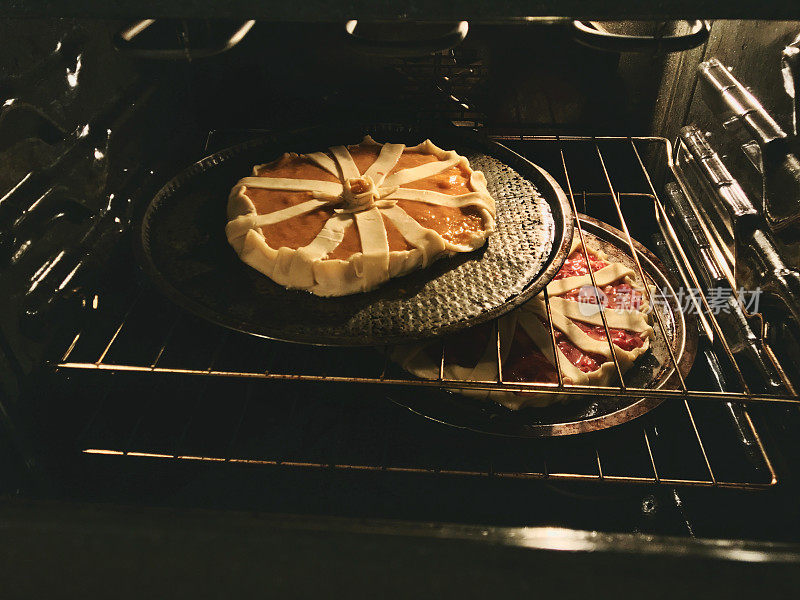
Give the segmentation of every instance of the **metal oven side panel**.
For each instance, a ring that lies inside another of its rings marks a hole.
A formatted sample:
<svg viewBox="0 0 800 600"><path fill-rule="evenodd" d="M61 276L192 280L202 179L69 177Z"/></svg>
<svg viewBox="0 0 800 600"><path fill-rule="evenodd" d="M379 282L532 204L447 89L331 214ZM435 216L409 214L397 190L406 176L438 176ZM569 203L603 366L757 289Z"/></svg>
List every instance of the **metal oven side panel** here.
<svg viewBox="0 0 800 600"><path fill-rule="evenodd" d="M792 117L792 101L786 93L781 72L781 51L800 34L800 21L721 20L713 22L709 39L705 46L690 52L674 55L658 94L657 108L653 120L653 132L674 141L683 125L696 124L702 131L711 133L710 142L719 150L735 177L747 187L746 192L756 194L755 199L760 199L761 189L754 166L741 149L743 142L732 129L736 125L728 121L727 116L711 107L698 82L698 68L701 61L717 58L760 99L765 108L786 131L791 131Z"/></svg>

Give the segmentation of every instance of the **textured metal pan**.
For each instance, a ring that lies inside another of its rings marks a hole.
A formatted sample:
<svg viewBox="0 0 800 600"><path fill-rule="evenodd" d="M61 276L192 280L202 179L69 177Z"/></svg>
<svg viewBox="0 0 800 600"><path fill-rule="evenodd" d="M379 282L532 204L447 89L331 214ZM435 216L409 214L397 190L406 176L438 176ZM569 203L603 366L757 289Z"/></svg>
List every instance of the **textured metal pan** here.
<svg viewBox="0 0 800 600"><path fill-rule="evenodd" d="M546 172L500 144L458 130L422 131L395 125L329 127L305 130L255 140L224 150L201 160L168 182L146 207L135 236L137 256L146 274L174 302L209 321L243 332L279 340L321 345L377 345L446 334L497 317L539 292L559 269L569 248L573 221L569 205L560 187ZM226 202L230 187L256 164L272 160L285 151L309 152L344 143L356 143L368 132L378 140L416 144L428 137L443 148L457 150L486 175L489 190L497 202L497 230L483 249L435 262L431 267L390 281L372 292L336 298L321 298L304 291L288 290L241 262L227 243L224 233Z"/></svg>
<svg viewBox="0 0 800 600"><path fill-rule="evenodd" d="M548 437L590 432L621 424L638 417L658 406L664 398L642 397L573 397L565 402L539 408L532 407L513 411L493 402L476 399L442 389L428 392L398 390L389 396L392 400L427 418L453 426L491 434L519 437ZM677 389L681 386L667 346L672 348L682 375L687 375L694 361L698 340L698 327L695 314L683 313L676 290L678 284L654 255L639 243L633 240L649 285L654 285L659 292L654 311L658 310L666 332L665 337L653 317L655 334L650 349L623 375L627 387ZM579 215L588 247L599 246L614 260L636 270L624 232L588 216Z"/></svg>

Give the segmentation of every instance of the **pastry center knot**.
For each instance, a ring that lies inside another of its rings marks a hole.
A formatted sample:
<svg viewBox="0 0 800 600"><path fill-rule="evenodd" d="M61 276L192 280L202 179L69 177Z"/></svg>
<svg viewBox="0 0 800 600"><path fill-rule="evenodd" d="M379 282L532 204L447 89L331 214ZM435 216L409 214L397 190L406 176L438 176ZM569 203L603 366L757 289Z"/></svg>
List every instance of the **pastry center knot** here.
<svg viewBox="0 0 800 600"><path fill-rule="evenodd" d="M363 175L359 177L346 179L344 183L342 197L342 212L358 212L369 209L381 198L379 190L370 176Z"/></svg>

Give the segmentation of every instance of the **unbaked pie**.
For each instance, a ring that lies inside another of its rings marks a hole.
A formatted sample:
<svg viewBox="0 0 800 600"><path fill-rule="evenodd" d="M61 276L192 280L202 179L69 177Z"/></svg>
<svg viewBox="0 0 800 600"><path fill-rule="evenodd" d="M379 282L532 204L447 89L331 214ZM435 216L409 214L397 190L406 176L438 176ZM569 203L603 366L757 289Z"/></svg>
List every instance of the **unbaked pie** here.
<svg viewBox="0 0 800 600"><path fill-rule="evenodd" d="M226 238L242 260L285 287L307 290L321 296L338 296L371 290L390 279L427 266L440 257L481 248L494 228L495 206L482 173L471 169L468 160L454 151L444 151L428 140L414 147L390 143L381 144L366 136L359 145L331 147L328 151L305 154L286 153L273 162L255 166L252 175L237 182L229 195Z"/></svg>
<svg viewBox="0 0 800 600"><path fill-rule="evenodd" d="M559 364L565 384L588 385L609 385L617 374L597 301L600 297L617 361L623 374L647 350L654 332L650 324L650 312L644 288L637 283L634 270L608 257L602 250L587 243L588 264L577 237L565 262L547 288ZM547 320L547 308L542 293L498 320L504 382L558 383L553 348L553 340ZM446 338L444 345L444 377L457 380L492 381L497 380L497 341L493 324L489 323ZM424 378L439 378L442 343L401 345L393 351L392 357L411 373ZM467 394L490 398L513 409L529 406L543 406L563 397L529 393L461 391ZM597 295L589 274L590 266L597 286Z"/></svg>

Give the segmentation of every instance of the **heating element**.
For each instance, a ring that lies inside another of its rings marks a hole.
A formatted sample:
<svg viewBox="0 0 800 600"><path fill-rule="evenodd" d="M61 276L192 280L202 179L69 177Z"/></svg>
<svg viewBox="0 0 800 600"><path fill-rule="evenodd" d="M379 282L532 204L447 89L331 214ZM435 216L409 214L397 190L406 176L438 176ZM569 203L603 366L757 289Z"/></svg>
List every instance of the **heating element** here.
<svg viewBox="0 0 800 600"><path fill-rule="evenodd" d="M226 331L178 312L128 274L108 283L117 292L86 298L86 325L65 344L52 366L59 372L92 379L113 374L114 389L86 402L97 403L78 443L81 452L170 460L208 461L355 470L377 470L511 478L649 483L759 489L775 485L779 478L747 404L795 404L800 402L774 353L766 349L786 387L781 393L762 393L729 345L705 295L694 296L703 342L694 369L686 378L678 374L679 389L654 389L625 386L586 387L565 384L559 372L559 384L510 383L499 377L497 381L457 381L444 378L444 350L438 380L416 380L388 361L386 349L337 349L295 346ZM493 137L550 171L562 184L575 210L602 220L624 231L642 281L646 280L632 242L634 238L653 247L687 290L699 288L698 279L666 214L652 165L672 167L671 143L662 138L538 136L507 132ZM446 428L388 403L397 390L412 388L424 394L428 388L534 391L541 395L640 397L662 397L666 402L646 416L610 430L560 440L515 440ZM118 416L117 392L173 378L193 382L176 394L175 406L131 404ZM201 427L208 437L187 434L205 419L217 420L223 412L228 428ZM224 132L212 132L207 150L212 151L216 140L230 137ZM665 326L657 312L654 326L666 336ZM174 413L171 425L163 423L164 412ZM669 360L676 366L679 358L670 350ZM147 433L151 426L162 434Z"/></svg>

